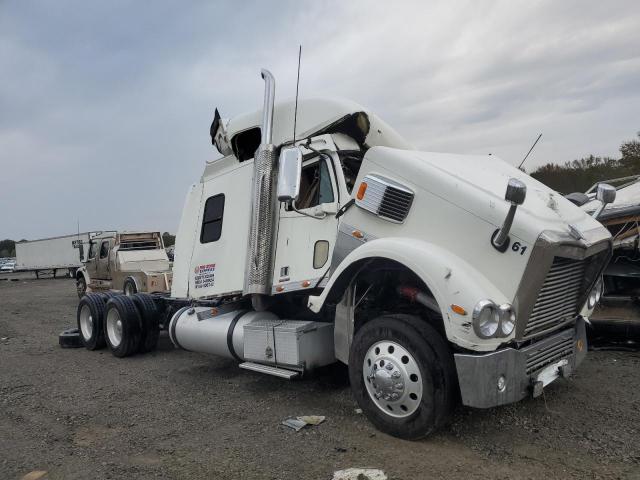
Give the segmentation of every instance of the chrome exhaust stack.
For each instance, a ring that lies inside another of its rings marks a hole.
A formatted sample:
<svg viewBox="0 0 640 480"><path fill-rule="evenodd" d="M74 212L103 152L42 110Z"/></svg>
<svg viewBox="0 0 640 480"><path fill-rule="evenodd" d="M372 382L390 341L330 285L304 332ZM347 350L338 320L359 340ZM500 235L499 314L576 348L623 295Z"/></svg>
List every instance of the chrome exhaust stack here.
<svg viewBox="0 0 640 480"><path fill-rule="evenodd" d="M260 73L265 82L263 117L261 131L261 143L254 156L254 164L252 194L252 209L249 233L247 259L243 294L252 296L252 303L257 310L262 310L265 302L263 295L271 295L273 256L277 206L276 197L276 163L277 159L275 147L272 143L272 136L275 93L275 80L272 74L264 68Z"/></svg>

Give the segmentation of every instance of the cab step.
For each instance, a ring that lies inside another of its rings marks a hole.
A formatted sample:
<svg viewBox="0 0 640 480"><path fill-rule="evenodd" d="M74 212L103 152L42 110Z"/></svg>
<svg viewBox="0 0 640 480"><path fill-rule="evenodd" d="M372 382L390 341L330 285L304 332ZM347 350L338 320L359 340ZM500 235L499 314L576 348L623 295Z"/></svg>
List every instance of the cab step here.
<svg viewBox="0 0 640 480"><path fill-rule="evenodd" d="M289 380L296 377L300 375L300 372L285 369L277 367L260 364L252 362L245 362L238 365L243 369L254 371L287 379Z"/></svg>

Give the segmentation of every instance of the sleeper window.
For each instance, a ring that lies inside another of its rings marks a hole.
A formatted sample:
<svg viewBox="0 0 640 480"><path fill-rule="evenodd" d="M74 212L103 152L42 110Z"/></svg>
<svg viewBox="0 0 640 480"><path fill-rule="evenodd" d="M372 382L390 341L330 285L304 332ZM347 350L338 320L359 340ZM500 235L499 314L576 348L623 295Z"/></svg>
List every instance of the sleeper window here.
<svg viewBox="0 0 640 480"><path fill-rule="evenodd" d="M326 160L320 160L320 161L307 165L302 168L299 200L295 203L298 209L303 209L310 208L325 203L330 203L334 202L334 198L330 174Z"/></svg>
<svg viewBox="0 0 640 480"><path fill-rule="evenodd" d="M102 242L100 250L100 259L107 257L109 249L109 242L107 241L103 241L105 242Z"/></svg>
<svg viewBox="0 0 640 480"><path fill-rule="evenodd" d="M214 242L220 239L221 235L223 215L224 211L224 194L219 194L207 199L204 210L202 228L200 238L201 243L205 243Z"/></svg>

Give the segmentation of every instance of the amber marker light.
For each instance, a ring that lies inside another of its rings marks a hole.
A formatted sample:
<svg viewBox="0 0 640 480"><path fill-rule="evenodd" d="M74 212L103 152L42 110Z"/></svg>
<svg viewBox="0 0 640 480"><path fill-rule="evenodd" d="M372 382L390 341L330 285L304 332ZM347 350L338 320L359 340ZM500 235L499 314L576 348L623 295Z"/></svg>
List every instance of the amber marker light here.
<svg viewBox="0 0 640 480"><path fill-rule="evenodd" d="M578 339L576 343L577 350L580 352L582 352L584 348L584 342L582 339Z"/></svg>
<svg viewBox="0 0 640 480"><path fill-rule="evenodd" d="M451 307L452 311L459 315L464 316L468 315L467 314L467 311L462 307L458 305L454 304L452 304Z"/></svg>
<svg viewBox="0 0 640 480"><path fill-rule="evenodd" d="M310 281L306 280L302 282L302 286L305 288L310 286Z"/></svg>
<svg viewBox="0 0 640 480"><path fill-rule="evenodd" d="M367 183L363 182L362 182L359 187L356 197L358 200L362 200L364 197L367 187Z"/></svg>
<svg viewBox="0 0 640 480"><path fill-rule="evenodd" d="M277 291L275 292L280 292L284 291L284 287L282 286L277 286L275 290Z"/></svg>
<svg viewBox="0 0 640 480"><path fill-rule="evenodd" d="M362 232L358 230L354 230L352 233L352 236L356 237L354 238L362 239L364 236Z"/></svg>

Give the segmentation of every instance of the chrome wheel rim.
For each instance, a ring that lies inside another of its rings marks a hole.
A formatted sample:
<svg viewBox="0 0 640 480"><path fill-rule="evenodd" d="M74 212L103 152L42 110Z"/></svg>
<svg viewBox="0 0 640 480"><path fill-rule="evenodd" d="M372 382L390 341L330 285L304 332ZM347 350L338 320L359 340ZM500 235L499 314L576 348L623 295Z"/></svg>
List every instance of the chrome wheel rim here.
<svg viewBox="0 0 640 480"><path fill-rule="evenodd" d="M122 340L122 333L123 327L122 320L119 313L117 309L111 308L108 312L106 321L106 325L107 335L110 343L113 347L117 348L120 344Z"/></svg>
<svg viewBox="0 0 640 480"><path fill-rule="evenodd" d="M93 330L93 321L91 313L89 306L84 305L80 312L80 327L83 338L88 341L91 338Z"/></svg>
<svg viewBox="0 0 640 480"><path fill-rule="evenodd" d="M363 373L364 381L368 394L375 405L387 415L398 418L410 416L418 409L422 398L423 390L422 378L418 364L413 356L403 347L397 343L390 341L381 341L372 345L366 353L363 364Z"/></svg>

